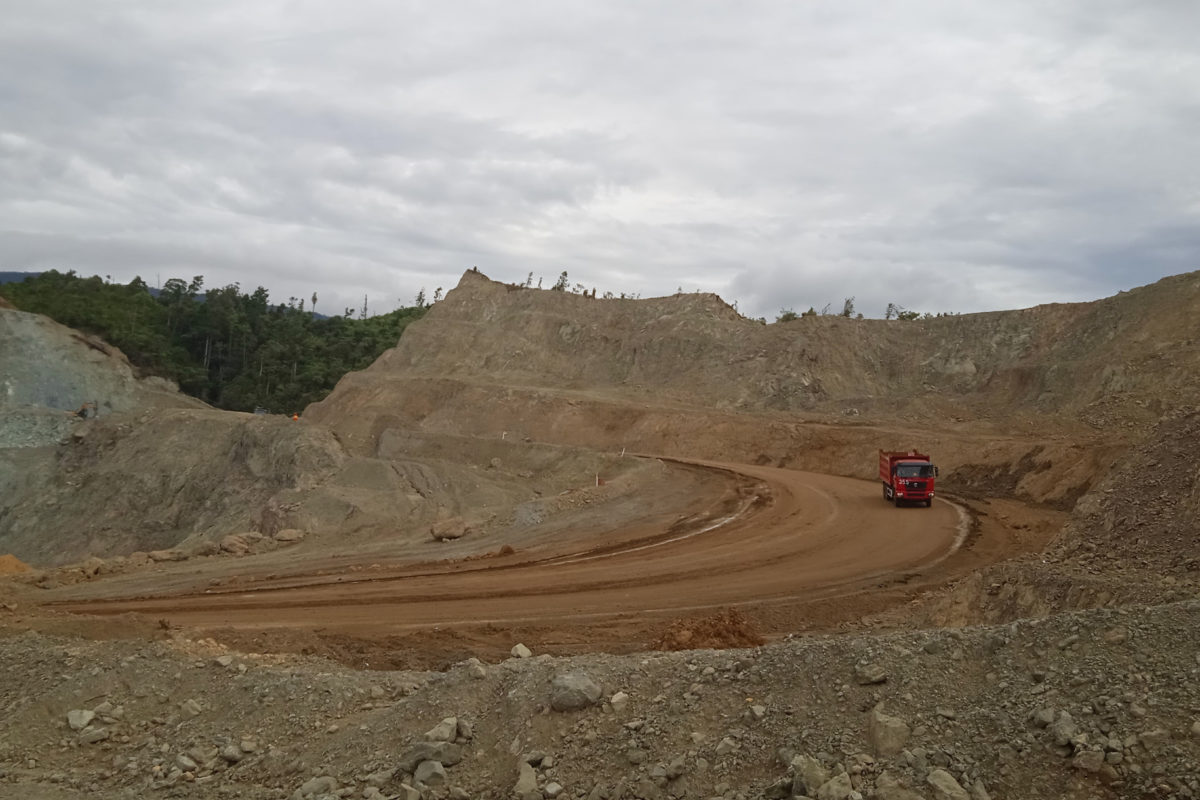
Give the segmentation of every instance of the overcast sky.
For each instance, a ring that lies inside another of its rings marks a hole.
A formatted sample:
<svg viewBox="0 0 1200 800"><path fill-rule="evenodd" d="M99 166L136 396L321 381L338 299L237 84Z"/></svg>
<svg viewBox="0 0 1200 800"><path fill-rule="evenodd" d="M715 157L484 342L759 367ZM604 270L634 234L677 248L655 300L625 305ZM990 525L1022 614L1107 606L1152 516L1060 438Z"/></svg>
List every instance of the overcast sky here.
<svg viewBox="0 0 1200 800"><path fill-rule="evenodd" d="M1101 297L1200 266L1200 8L1194 0L939 2L922 1L636 2L395 2L218 2L0 0L0 270L71 269L121 281L205 275L208 285L266 286L276 302L319 294L318 310L335 314L369 296L372 312L409 304L419 289L451 288L472 264L496 280L523 281L530 271L550 285L562 270L589 288L650 296L697 290L717 292L752 317L855 299L860 312L880 317L889 301L920 311L978 311Z"/></svg>

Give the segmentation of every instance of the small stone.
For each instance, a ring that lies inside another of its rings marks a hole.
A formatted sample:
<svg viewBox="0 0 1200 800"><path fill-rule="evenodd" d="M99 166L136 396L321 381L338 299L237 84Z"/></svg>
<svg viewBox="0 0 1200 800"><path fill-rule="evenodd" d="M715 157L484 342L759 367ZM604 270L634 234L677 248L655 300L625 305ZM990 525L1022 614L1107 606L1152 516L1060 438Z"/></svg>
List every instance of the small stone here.
<svg viewBox="0 0 1200 800"><path fill-rule="evenodd" d="M929 773L926 780L932 789L934 800L970 800L970 796L966 791L951 774L941 769L935 769Z"/></svg>
<svg viewBox="0 0 1200 800"><path fill-rule="evenodd" d="M430 741L453 742L457 736L458 722L456 717L449 717L443 719L440 723L430 730L425 733L425 738Z"/></svg>
<svg viewBox="0 0 1200 800"><path fill-rule="evenodd" d="M233 664L234 658L230 655L223 655L215 658L215 662L219 667L228 668Z"/></svg>
<svg viewBox="0 0 1200 800"><path fill-rule="evenodd" d="M413 779L417 784L432 787L439 787L445 785L446 781L446 774L444 766L440 762L434 761L422 761L417 767L413 775Z"/></svg>
<svg viewBox="0 0 1200 800"><path fill-rule="evenodd" d="M1055 711L1050 708L1041 708L1034 712L1032 720L1035 726L1039 728L1045 728L1054 722L1056 715Z"/></svg>
<svg viewBox="0 0 1200 800"><path fill-rule="evenodd" d="M1104 763L1104 752L1093 750L1086 750L1077 754L1072 761L1072 767L1079 770L1091 773L1098 773Z"/></svg>
<svg viewBox="0 0 1200 800"><path fill-rule="evenodd" d="M828 782L829 778L828 772L819 760L804 754L800 754L791 759L790 766L793 774L792 787L792 794L801 796L815 794L821 786Z"/></svg>
<svg viewBox="0 0 1200 800"><path fill-rule="evenodd" d="M397 769L391 769L379 770L366 776L365 781L369 786L380 787L390 782L395 776Z"/></svg>
<svg viewBox="0 0 1200 800"><path fill-rule="evenodd" d="M93 711L76 709L68 712L67 717L68 723L71 729L75 731L80 731L86 728L96 716Z"/></svg>
<svg viewBox="0 0 1200 800"><path fill-rule="evenodd" d="M624 710L628 703L628 695L622 691L617 691L610 699L610 706L618 713Z"/></svg>
<svg viewBox="0 0 1200 800"><path fill-rule="evenodd" d="M247 538L238 534L230 534L221 539L219 546L221 551L229 553L233 555L243 555L249 553L251 549L251 544Z"/></svg>
<svg viewBox="0 0 1200 800"><path fill-rule="evenodd" d="M412 774L422 761L436 761L445 766L454 766L462 761L462 748L456 744L444 742L417 742L408 748L397 762L398 770Z"/></svg>
<svg viewBox="0 0 1200 800"><path fill-rule="evenodd" d="M1118 626L1106 631L1103 635L1104 641L1111 644L1121 644L1128 640L1128 630L1122 626Z"/></svg>
<svg viewBox="0 0 1200 800"><path fill-rule="evenodd" d="M102 728L93 728L89 727L80 733L79 740L86 744L92 744L107 740L110 736L108 729Z"/></svg>
<svg viewBox="0 0 1200 800"><path fill-rule="evenodd" d="M202 713L202 709L199 703L193 699L189 699L180 704L180 707L183 712L194 717L199 715Z"/></svg>
<svg viewBox="0 0 1200 800"><path fill-rule="evenodd" d="M551 781L544 786L543 793L546 798L556 798L563 792L563 788L558 782Z"/></svg>
<svg viewBox="0 0 1200 800"><path fill-rule="evenodd" d="M298 790L301 796L309 796L333 793L338 787L338 783L335 778L326 775L312 778L302 784Z"/></svg>
<svg viewBox="0 0 1200 800"><path fill-rule="evenodd" d="M175 758L175 763L181 770L193 772L198 769L198 763L192 758L185 754L180 754Z"/></svg>
<svg viewBox="0 0 1200 800"><path fill-rule="evenodd" d="M1078 728L1070 714L1064 711L1059 713L1054 722L1050 725L1048 729L1056 745L1061 746L1066 746L1071 744L1073 739L1078 733Z"/></svg>
<svg viewBox="0 0 1200 800"><path fill-rule="evenodd" d="M459 717L456 722L456 730L457 738L468 741L473 740L473 726L471 722L466 719Z"/></svg>
<svg viewBox="0 0 1200 800"><path fill-rule="evenodd" d="M529 648L521 643L517 643L511 650L511 654L513 658L525 659L529 658L532 654Z"/></svg>
<svg viewBox="0 0 1200 800"><path fill-rule="evenodd" d="M1141 733L1138 737L1141 744L1149 751L1154 751L1170 740L1170 733L1162 728L1159 728Z"/></svg>
<svg viewBox="0 0 1200 800"><path fill-rule="evenodd" d="M817 800L848 800L854 790L851 780L849 775L843 772L828 781L818 788L816 795Z"/></svg>
<svg viewBox="0 0 1200 800"><path fill-rule="evenodd" d="M861 663L855 666L855 676L856 682L860 685L871 685L880 684L886 682L888 678L887 672L881 665L872 663Z"/></svg>
<svg viewBox="0 0 1200 800"><path fill-rule="evenodd" d="M883 773L876 779L874 800L924 800L923 796L908 788L895 777L889 773Z"/></svg>
<svg viewBox="0 0 1200 800"><path fill-rule="evenodd" d="M522 797L529 793L537 791L537 777L533 767L523 761L519 765L519 774L516 782L513 788L513 794L518 797Z"/></svg>
<svg viewBox="0 0 1200 800"><path fill-rule="evenodd" d="M725 755L737 749L737 743L732 739L728 737L724 737L718 744L715 749L716 754L719 756Z"/></svg>
<svg viewBox="0 0 1200 800"><path fill-rule="evenodd" d="M222 759L231 764L240 762L244 757L242 750L237 746L232 744L228 744L221 748L219 754Z"/></svg>

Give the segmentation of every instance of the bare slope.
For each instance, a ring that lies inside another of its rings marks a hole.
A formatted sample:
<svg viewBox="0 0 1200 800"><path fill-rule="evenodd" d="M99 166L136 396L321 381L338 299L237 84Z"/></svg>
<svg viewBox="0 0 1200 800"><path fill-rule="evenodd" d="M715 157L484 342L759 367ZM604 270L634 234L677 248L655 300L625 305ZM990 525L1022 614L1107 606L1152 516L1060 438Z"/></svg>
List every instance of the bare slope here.
<svg viewBox="0 0 1200 800"><path fill-rule="evenodd" d="M415 429L491 438L512 437L599 448L762 463L870 477L876 448L931 448L947 471L947 486L966 493L1014 495L1069 508L1118 455L1162 414L1200 393L1200 351L1191 313L1200 301L1200 274L1181 275L1104 301L907 322L819 317L765 326L742 317L713 295L684 295L646 300L601 300L503 285L469 270L456 288L368 370L346 376L329 398L308 408L307 417L332 426L351 449L373 455L386 431Z"/></svg>
<svg viewBox="0 0 1200 800"><path fill-rule="evenodd" d="M566 293L523 289L494 282L469 270L455 289L370 369L347 379L330 398L312 409L342 410L356 386L381 389L396 378L437 378L517 387L601 392L606 396L719 409L842 412L850 408L886 417L901 412L932 419L951 409L964 418L987 420L1053 414L1095 425L1112 412L1147 422L1200 385L1200 340L1191 319L1200 302L1200 273L1177 276L1103 301L904 322L815 317L766 326L744 318L714 295L684 295L646 300L599 300ZM382 390L374 406L381 413L395 397Z"/></svg>
<svg viewBox="0 0 1200 800"><path fill-rule="evenodd" d="M458 518L477 532L546 520L562 510L548 498L585 485L602 471L609 479L632 476L626 491L615 484L605 497L618 500L641 480L652 486L667 479L660 472L634 462L614 464L611 458L576 449L499 440L483 442L453 436L391 431L370 454L350 453L326 427L282 418L217 411L179 393L162 381L137 379L125 357L115 348L37 315L0 310L0 549L38 566L54 566L94 557L111 558L142 551L177 550L171 557L207 552L226 534L253 531L269 535L290 527L312 534L299 550L384 541L399 547L428 536L431 523ZM68 412L93 399L99 405L99 418L83 420Z"/></svg>
<svg viewBox="0 0 1200 800"><path fill-rule="evenodd" d="M44 316L2 307L0 311L0 413L21 407L33 407L62 411L75 411L86 401L96 401L101 414L154 406L177 407L204 407L203 403L179 393L175 387L160 379L138 379L123 353L96 337L84 334L61 325Z"/></svg>

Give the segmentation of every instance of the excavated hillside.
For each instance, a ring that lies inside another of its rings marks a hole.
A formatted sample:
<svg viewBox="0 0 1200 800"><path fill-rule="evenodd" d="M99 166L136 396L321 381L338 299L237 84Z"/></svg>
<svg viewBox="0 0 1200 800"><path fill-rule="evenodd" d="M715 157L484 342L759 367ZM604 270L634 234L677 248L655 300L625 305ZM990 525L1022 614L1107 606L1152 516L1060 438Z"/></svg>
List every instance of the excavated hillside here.
<svg viewBox="0 0 1200 800"><path fill-rule="evenodd" d="M346 376L327 399L308 408L306 417L331 426L350 447L372 454L390 429L489 437L512 436L545 442L777 465L871 478L876 449L919 447L933 451L947 470L947 487L968 495L1016 496L1068 510L1130 445L1144 438L1164 413L1191 404L1200 393L1200 341L1192 318L1200 302L1200 274L1180 275L1103 301L903 322L816 317L767 326L741 317L716 296L695 294L645 300L601 300L499 284L471 270L454 290L369 369Z"/></svg>
<svg viewBox="0 0 1200 800"><path fill-rule="evenodd" d="M145 560L146 553L168 562L213 552L224 537L245 532L269 537L283 529L319 533L299 549L376 540L409 541L426 539L430 524L456 520L478 532L508 526L522 519L543 519L556 513L555 495L603 471L613 482L608 494L618 497L639 481L652 486L666 479L657 468L574 448L479 441L399 431L385 438L371 458L352 453L326 428L277 416L218 411L186 395L159 378L138 379L124 355L108 343L57 324L43 316L5 309L0 314L0 552L42 567L81 562L89 558ZM84 418L72 413L87 401L97 407Z"/></svg>
<svg viewBox="0 0 1200 800"><path fill-rule="evenodd" d="M0 688L0 795L42 797L455 798L840 798L917 799L1200 797L1200 670L1193 632L1200 609L1200 346L1200 272L1093 302L904 322L818 317L762 326L709 294L615 301L503 285L472 271L370 369L348 375L300 420L214 411L133 378L119 353L31 315L0 311L0 531L0 664L8 679ZM935 455L942 499L931 508L890 507L871 483L878 450L916 447ZM71 419L77 396L102 401L98 419Z"/></svg>
<svg viewBox="0 0 1200 800"><path fill-rule="evenodd" d="M953 417L968 421L1016 423L1053 417L1056 421L1100 429L1150 423L1199 388L1200 340L1191 319L1200 300L1200 274L1181 275L1102 301L902 322L815 316L767 326L742 317L715 295L695 294L645 300L601 299L511 287L469 270L460 283L404 340L367 370L348 376L335 394L313 409L330 408L329 417L360 407L413 416L406 404L387 405L388 391L404 381L433 380L500 385L519 391L587 392L609 399L718 410L836 415L854 412L865 419L928 421ZM376 399L356 400L355 389Z"/></svg>
<svg viewBox="0 0 1200 800"><path fill-rule="evenodd" d="M77 411L86 403L95 403L95 414L102 416L143 408L204 407L203 403L180 394L174 386L158 378L139 379L123 353L98 338L67 328L43 316L19 311L5 302L0 308L0 447L29 447L49 444L58 440L69 426L72 418L67 412Z"/></svg>

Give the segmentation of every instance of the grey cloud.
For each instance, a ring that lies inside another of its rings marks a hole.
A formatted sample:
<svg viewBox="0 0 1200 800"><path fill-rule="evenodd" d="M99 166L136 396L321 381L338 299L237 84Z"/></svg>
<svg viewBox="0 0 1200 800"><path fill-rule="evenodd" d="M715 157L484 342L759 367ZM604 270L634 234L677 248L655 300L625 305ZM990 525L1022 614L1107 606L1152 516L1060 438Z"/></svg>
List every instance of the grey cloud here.
<svg viewBox="0 0 1200 800"><path fill-rule="evenodd" d="M136 273L205 274L211 284L267 285L276 300L319 292L326 309L360 305L364 292L382 310L424 288L449 287L472 264L502 280L522 280L530 269L552 281L562 268L586 286L651 295L698 289L718 291L755 317L856 296L860 310L878 316L889 301L924 310L969 311L1099 296L1198 266L1200 65L1190 34L1200 26L1195 3L1017 2L999 4L826 2L733 7L718 2L434 5L302 3L281 10L252 3L86 5L51 0L10 11L0 37L0 266L6 269L70 268L128 279Z"/></svg>

